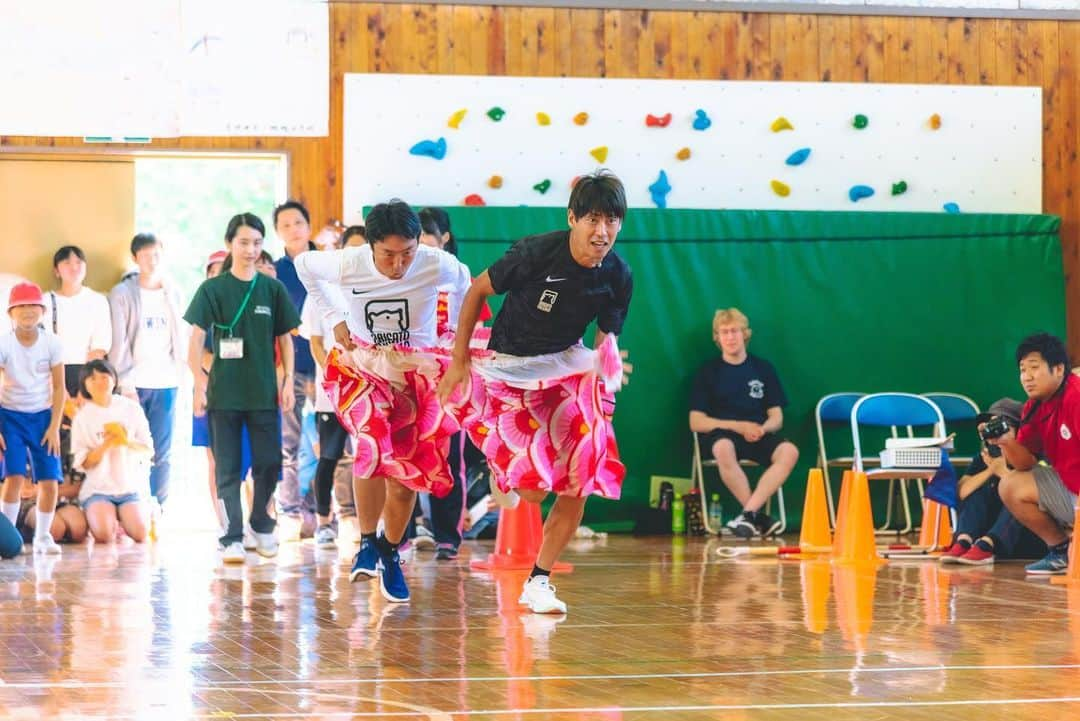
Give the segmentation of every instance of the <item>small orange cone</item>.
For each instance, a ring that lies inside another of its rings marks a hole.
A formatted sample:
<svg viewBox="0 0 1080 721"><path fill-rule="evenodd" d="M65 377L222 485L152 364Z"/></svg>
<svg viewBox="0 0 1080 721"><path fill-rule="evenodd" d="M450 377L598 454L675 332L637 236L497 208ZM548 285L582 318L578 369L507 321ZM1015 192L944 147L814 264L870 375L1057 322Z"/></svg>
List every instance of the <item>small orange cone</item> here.
<svg viewBox="0 0 1080 721"><path fill-rule="evenodd" d="M821 469L815 468L809 471L805 497L800 538L800 546L805 548L814 547L829 547L832 543L832 538L830 532L824 477Z"/></svg>
<svg viewBox="0 0 1080 721"><path fill-rule="evenodd" d="M1069 557L1068 566L1065 575L1051 577L1051 583L1057 585L1070 585L1068 586L1080 585L1080 559L1077 558L1076 543L1074 542L1069 545ZM1073 529L1079 527L1075 524L1080 523L1080 505L1075 510L1074 524Z"/></svg>
<svg viewBox="0 0 1080 721"><path fill-rule="evenodd" d="M833 540L833 557L839 557L842 547L843 531L848 515L848 507L851 483L854 472L853 470L846 470L843 472L840 496L836 511L836 519Z"/></svg>
<svg viewBox="0 0 1080 721"><path fill-rule="evenodd" d="M843 564L861 564L882 562L877 552L867 476L861 472L852 474L846 508L846 518L843 522L841 532L836 535L841 541L839 554L834 556L834 561Z"/></svg>
<svg viewBox="0 0 1080 721"><path fill-rule="evenodd" d="M522 498L514 509L501 508L500 512L496 538L495 551L485 559L471 561L470 567L477 570L520 569L531 570L535 564L543 534L543 527L539 504L527 502ZM557 563L550 571L567 572L572 571L572 565L564 563Z"/></svg>
<svg viewBox="0 0 1080 721"><path fill-rule="evenodd" d="M918 545L928 550L939 550L948 547L951 543L953 532L951 524L951 515L948 508L932 500L923 498L923 510L922 523Z"/></svg>

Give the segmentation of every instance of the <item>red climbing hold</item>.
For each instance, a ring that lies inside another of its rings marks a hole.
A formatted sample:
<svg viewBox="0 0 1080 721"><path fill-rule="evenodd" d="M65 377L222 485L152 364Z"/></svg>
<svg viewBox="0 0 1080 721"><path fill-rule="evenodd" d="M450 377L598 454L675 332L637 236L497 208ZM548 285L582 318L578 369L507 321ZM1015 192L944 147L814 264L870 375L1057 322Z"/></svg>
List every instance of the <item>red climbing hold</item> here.
<svg viewBox="0 0 1080 721"><path fill-rule="evenodd" d="M464 206L485 206L486 204L483 198L478 194L471 194L466 196L464 200Z"/></svg>
<svg viewBox="0 0 1080 721"><path fill-rule="evenodd" d="M667 127L670 123L672 119L672 115L671 112L659 117L651 114L646 115L646 127Z"/></svg>

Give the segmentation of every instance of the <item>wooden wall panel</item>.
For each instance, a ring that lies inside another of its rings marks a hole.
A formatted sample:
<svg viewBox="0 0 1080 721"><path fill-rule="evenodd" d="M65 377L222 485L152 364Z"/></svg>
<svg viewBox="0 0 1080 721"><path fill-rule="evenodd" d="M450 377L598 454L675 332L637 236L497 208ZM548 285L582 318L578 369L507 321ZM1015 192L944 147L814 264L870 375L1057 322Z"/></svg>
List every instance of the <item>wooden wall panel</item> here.
<svg viewBox="0 0 1080 721"><path fill-rule="evenodd" d="M1069 346L1074 356L1080 358L1080 194L1073 189L1078 179L1080 139L1080 21L892 17L585 9L336 2L331 1L331 137L322 139L256 138L191 138L155 141L151 147L164 149L271 150L288 152L291 160L290 192L308 204L319 221L341 213L342 76L349 72L391 72L498 75L675 78L1035 85L1044 89L1044 209L1064 217L1063 246L1069 306ZM0 145L84 147L79 139L0 137Z"/></svg>

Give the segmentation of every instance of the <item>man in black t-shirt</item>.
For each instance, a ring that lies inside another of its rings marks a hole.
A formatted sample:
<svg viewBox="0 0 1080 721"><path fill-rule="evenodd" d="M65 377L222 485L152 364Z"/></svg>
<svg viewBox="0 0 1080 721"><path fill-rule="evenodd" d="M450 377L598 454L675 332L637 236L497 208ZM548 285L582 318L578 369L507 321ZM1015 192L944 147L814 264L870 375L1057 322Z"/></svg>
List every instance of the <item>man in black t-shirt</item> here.
<svg viewBox="0 0 1080 721"><path fill-rule="evenodd" d="M726 524L739 538L766 537L779 530L780 523L760 510L786 480L797 462L799 453L795 445L776 434L783 426L783 408L788 403L774 367L764 359L748 354L746 347L751 335L747 317L736 308L716 311L713 322L714 339L723 355L703 365L695 378L690 405L689 424L692 431L701 434L703 452L711 452L717 463L721 479L742 506L742 512ZM752 493L746 474L738 462L742 460L751 460L766 468Z"/></svg>
<svg viewBox="0 0 1080 721"><path fill-rule="evenodd" d="M612 249L626 213L625 190L615 175L602 171L579 178L571 194L567 215L570 229L523 238L473 282L460 312L453 362L439 387L440 396L444 401L471 373L470 336L487 296L505 292L506 298L494 322L489 348L507 361L503 368L521 377L536 369L538 378L550 369L549 379L559 378L558 372L571 369L574 378L585 378L594 368L594 356L579 344L589 323L598 322L594 347L606 351L605 340L621 334L633 288L630 267ZM576 399L556 386L555 392L522 396L526 418L508 407L494 423L522 423L507 433L524 437L529 451L484 443L496 480L514 505L519 497L538 504L550 490L559 494L546 520L539 554L518 602L537 613L565 613L567 605L556 597L547 577L580 523L588 494L617 497L625 469L616 457L610 421L610 405L597 410L590 423L573 414L573 404L587 402L578 386ZM598 445L602 449L590 463L577 463ZM505 431L484 427L485 438L489 440ZM514 457L511 469L502 468L501 456ZM612 400L605 380L599 384L600 394ZM571 430L559 439L557 428ZM575 450L568 454L566 446L572 444Z"/></svg>

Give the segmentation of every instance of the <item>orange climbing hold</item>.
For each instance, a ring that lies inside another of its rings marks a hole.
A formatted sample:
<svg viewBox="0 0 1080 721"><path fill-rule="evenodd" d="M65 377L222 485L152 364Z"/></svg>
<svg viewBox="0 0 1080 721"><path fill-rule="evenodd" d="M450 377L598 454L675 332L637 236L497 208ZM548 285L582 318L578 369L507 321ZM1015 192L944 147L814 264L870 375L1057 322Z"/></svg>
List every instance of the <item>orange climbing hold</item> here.
<svg viewBox="0 0 1080 721"><path fill-rule="evenodd" d="M684 147L676 153L676 158L681 161L688 160L691 156L691 151L688 147Z"/></svg>
<svg viewBox="0 0 1080 721"><path fill-rule="evenodd" d="M589 114L586 112L579 112L573 117L573 121L576 125L580 126L584 126L588 122L589 118Z"/></svg>
<svg viewBox="0 0 1080 721"><path fill-rule="evenodd" d="M942 120L939 114L935 113L929 117L929 124L932 130L936 130L940 129L942 124Z"/></svg>
<svg viewBox="0 0 1080 721"><path fill-rule="evenodd" d="M488 179L487 184L491 189L498 189L502 187L503 183L503 178L499 175L493 175Z"/></svg>

